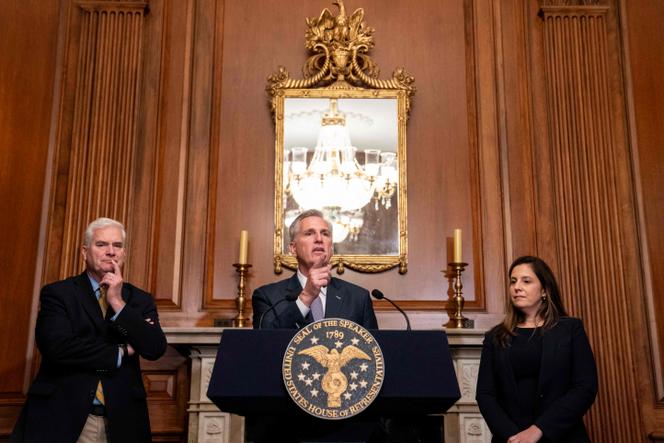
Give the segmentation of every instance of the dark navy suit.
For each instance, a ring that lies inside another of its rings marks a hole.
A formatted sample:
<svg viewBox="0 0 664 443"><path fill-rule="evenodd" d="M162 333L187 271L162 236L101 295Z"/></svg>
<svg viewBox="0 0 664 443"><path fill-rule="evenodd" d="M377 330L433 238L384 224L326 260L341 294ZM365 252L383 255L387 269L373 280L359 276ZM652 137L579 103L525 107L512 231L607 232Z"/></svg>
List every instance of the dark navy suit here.
<svg viewBox="0 0 664 443"><path fill-rule="evenodd" d="M167 344L159 323L156 307L151 295L128 283L122 283L122 297L126 304L114 321L109 320L115 314L110 306L104 319L86 272L80 275L45 286L41 292L41 304L36 327L36 341L42 357L40 369L28 392L27 399L10 440L14 442L55 442L72 443L76 441L91 410L97 384L100 379L104 390L110 442L151 442L146 396L139 363L139 356L154 361L164 354ZM118 344L129 343L137 351L132 357L125 356L118 369Z"/></svg>
<svg viewBox="0 0 664 443"><path fill-rule="evenodd" d="M542 355L536 397L537 410L534 424L540 428L544 435L542 442L582 443L590 441L582 420L584 415L593 403L597 393L597 370L592 351L581 320L565 316L552 328L543 333L542 340ZM495 328L487 333L484 341L478 378L476 398L481 412L493 435L493 442L504 442L511 436L529 427L532 423L524 423L520 413L516 390L517 385L509 355L509 346L504 348L495 343Z"/></svg>
<svg viewBox="0 0 664 443"><path fill-rule="evenodd" d="M260 317L266 312L262 325L262 329L298 329L313 321L310 313L306 317L303 317L295 301L279 301L284 300L287 294L298 294L303 291L296 272L292 277L278 282L260 287L254 291L252 298L254 328L259 328ZM368 329L377 329L378 325L368 291L358 286L333 277L326 289L325 318L341 318L353 321ZM273 306L277 306L271 312L266 311Z"/></svg>

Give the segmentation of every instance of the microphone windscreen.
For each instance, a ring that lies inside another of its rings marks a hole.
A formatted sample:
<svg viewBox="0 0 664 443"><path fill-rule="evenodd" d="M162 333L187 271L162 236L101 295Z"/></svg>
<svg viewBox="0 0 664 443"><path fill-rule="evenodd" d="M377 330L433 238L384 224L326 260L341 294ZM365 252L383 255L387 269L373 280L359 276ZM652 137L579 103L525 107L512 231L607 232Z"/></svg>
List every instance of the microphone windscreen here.
<svg viewBox="0 0 664 443"><path fill-rule="evenodd" d="M371 291L371 295L377 299L381 300L382 299L384 298L384 294L379 290L378 289L374 289Z"/></svg>

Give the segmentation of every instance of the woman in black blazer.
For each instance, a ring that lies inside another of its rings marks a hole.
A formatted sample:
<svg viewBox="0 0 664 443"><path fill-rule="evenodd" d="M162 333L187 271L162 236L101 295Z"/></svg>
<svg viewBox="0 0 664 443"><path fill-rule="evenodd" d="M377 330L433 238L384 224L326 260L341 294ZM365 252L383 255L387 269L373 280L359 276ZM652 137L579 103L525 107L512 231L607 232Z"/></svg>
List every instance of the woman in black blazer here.
<svg viewBox="0 0 664 443"><path fill-rule="evenodd" d="M510 283L505 319L486 334L481 357L476 398L481 412L493 435L492 442L524 443L545 442L559 442L570 443L590 441L582 419L597 395L597 371L592 351L581 320L567 316L561 300L557 283L548 265L538 257L524 256L514 261L509 269Z"/></svg>

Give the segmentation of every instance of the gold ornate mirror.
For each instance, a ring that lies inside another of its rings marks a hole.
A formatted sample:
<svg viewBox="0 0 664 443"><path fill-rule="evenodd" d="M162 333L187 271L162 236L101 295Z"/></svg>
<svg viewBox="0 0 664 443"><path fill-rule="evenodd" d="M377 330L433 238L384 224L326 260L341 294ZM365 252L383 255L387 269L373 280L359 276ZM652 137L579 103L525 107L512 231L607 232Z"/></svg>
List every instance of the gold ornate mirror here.
<svg viewBox="0 0 664 443"><path fill-rule="evenodd" d="M360 7L348 18L342 0L338 0L339 13L336 17L325 8L319 18L307 18L306 47L313 53L304 64L304 79L292 79L284 67L268 78L268 91L276 127L275 174L275 222L274 255L275 272L279 274L284 266L295 270L296 260L288 251L288 226L301 211L314 208L322 210L333 225L334 256L331 262L341 274L346 267L363 272L380 272L398 266L400 274L407 272L406 130L411 98L415 91L414 80L401 68L396 70L391 79L378 80L378 68L367 54L373 46L373 31L363 20L364 12Z"/></svg>

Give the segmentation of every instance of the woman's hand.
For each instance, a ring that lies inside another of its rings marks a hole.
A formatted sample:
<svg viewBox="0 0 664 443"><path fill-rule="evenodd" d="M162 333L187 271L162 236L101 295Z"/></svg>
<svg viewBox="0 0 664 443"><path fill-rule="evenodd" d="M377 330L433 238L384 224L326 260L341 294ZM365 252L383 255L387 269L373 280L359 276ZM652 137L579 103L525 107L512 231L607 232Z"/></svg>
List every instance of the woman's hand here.
<svg viewBox="0 0 664 443"><path fill-rule="evenodd" d="M535 425L531 425L530 427L510 437L507 441L509 443L536 443L542 438L543 434L541 430Z"/></svg>

